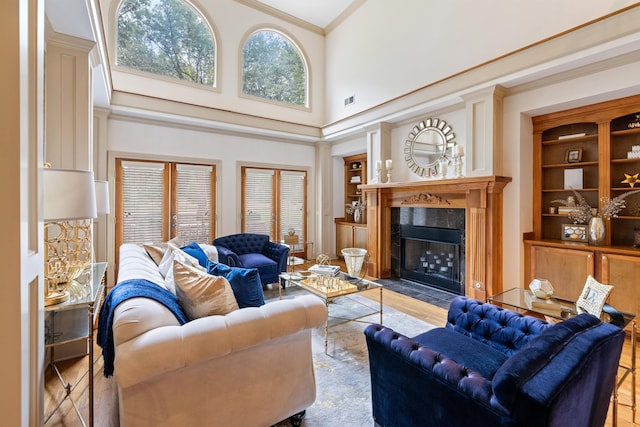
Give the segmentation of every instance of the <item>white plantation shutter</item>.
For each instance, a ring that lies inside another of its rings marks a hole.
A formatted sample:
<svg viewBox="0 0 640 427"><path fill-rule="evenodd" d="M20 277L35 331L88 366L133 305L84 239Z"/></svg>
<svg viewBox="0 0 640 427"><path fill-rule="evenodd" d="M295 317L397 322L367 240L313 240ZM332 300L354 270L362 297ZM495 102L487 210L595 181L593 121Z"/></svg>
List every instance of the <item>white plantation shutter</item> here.
<svg viewBox="0 0 640 427"><path fill-rule="evenodd" d="M248 233L253 233L268 234L273 240L274 236L274 223L275 217L274 206L274 170L244 168L244 196L243 205L244 209L243 216L243 232Z"/></svg>
<svg viewBox="0 0 640 427"><path fill-rule="evenodd" d="M134 243L159 242L167 239L163 232L163 222L166 209L164 205L165 197L165 187L164 180L166 168L164 163L150 162L122 161L122 213L123 243Z"/></svg>
<svg viewBox="0 0 640 427"><path fill-rule="evenodd" d="M166 241L177 236L187 243L193 241L211 244L215 231L215 165L190 164L126 159L116 159L116 248L123 243L156 243Z"/></svg>
<svg viewBox="0 0 640 427"><path fill-rule="evenodd" d="M206 165L178 164L175 166L176 200L172 223L176 233L186 242L206 243L210 244L212 239L211 232L212 188L212 177L213 167Z"/></svg>
<svg viewBox="0 0 640 427"><path fill-rule="evenodd" d="M296 171L280 171L280 213L279 217L281 234L287 234L288 230L293 228L301 241L305 241L305 226L306 204L305 190L306 188L306 172Z"/></svg>

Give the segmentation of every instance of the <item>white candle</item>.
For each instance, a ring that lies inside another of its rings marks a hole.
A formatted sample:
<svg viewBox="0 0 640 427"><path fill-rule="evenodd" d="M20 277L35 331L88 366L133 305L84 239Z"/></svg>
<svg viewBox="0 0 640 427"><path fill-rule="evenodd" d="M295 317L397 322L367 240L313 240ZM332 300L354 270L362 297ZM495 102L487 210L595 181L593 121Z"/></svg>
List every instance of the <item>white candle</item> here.
<svg viewBox="0 0 640 427"><path fill-rule="evenodd" d="M454 156L461 157L464 155L464 147L461 145L455 145L454 150Z"/></svg>
<svg viewBox="0 0 640 427"><path fill-rule="evenodd" d="M392 169L392 161L391 159L387 159L385 165L386 165L386 169Z"/></svg>
<svg viewBox="0 0 640 427"><path fill-rule="evenodd" d="M382 169L382 164L381 160L377 160L376 165L376 170L378 170L378 171Z"/></svg>

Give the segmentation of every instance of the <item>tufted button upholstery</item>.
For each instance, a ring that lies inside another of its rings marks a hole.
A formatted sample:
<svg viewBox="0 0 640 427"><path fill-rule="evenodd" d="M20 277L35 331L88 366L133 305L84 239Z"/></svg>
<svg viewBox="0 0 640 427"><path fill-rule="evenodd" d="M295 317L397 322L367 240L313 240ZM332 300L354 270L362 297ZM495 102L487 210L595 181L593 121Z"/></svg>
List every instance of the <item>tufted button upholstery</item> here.
<svg viewBox="0 0 640 427"><path fill-rule="evenodd" d="M558 324L548 324L541 320L464 297L457 297L450 305L447 323L444 328L433 328L411 339L381 325L370 325L364 331L368 348L373 416L377 424L391 426L507 427L564 425L569 426L604 425L615 380L625 333L618 327L601 321L594 316L583 314ZM573 411L566 408L589 408L583 411Z"/></svg>
<svg viewBox="0 0 640 427"><path fill-rule="evenodd" d="M224 264L234 267L249 268L255 268L258 270L262 284L274 283L278 281L278 275L286 270L289 247L270 241L267 235L251 233L240 233L217 238L212 243L218 250L219 261Z"/></svg>
<svg viewBox="0 0 640 427"><path fill-rule="evenodd" d="M510 356L516 351L529 342L532 337L538 335L551 325L544 321L509 310L505 310L499 307L473 299L462 297L457 297L452 301L448 315L446 327L482 342Z"/></svg>

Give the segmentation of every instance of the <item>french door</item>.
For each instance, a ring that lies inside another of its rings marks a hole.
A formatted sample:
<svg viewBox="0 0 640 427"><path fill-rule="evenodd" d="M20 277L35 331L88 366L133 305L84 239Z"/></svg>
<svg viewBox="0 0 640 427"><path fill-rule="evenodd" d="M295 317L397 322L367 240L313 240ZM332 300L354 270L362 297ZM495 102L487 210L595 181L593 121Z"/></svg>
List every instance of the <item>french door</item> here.
<svg viewBox="0 0 640 427"><path fill-rule="evenodd" d="M170 162L124 159L116 159L116 243L118 248L122 243L138 243L162 242L178 236L185 242L211 243L215 234L215 165L179 163Z"/></svg>
<svg viewBox="0 0 640 427"><path fill-rule="evenodd" d="M242 232L268 234L271 240L281 242L286 234L294 233L298 236L299 244L292 246L292 251L305 257L307 226L306 222L307 200L307 171L242 167Z"/></svg>

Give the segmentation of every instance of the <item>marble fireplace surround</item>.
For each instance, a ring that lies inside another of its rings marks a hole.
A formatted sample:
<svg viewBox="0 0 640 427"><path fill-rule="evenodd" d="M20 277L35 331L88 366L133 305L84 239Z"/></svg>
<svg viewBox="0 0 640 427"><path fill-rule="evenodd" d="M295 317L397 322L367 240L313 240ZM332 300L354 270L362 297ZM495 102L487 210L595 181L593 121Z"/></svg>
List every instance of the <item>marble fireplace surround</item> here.
<svg viewBox="0 0 640 427"><path fill-rule="evenodd" d="M492 176L449 179L435 179L429 180L379 184L365 184L360 186L367 199L368 249L370 257L369 275L381 278L391 278L391 208L399 207L448 208L465 209L465 233L466 237L465 272L465 295L485 301L488 295L493 295L502 291L502 268L503 252L502 248L503 196L503 189L511 181L511 177Z"/></svg>

